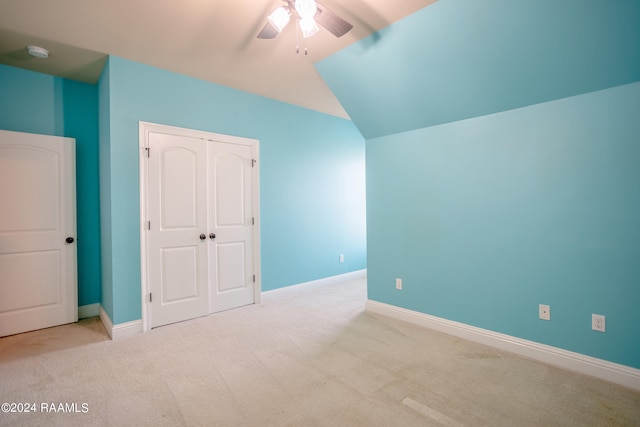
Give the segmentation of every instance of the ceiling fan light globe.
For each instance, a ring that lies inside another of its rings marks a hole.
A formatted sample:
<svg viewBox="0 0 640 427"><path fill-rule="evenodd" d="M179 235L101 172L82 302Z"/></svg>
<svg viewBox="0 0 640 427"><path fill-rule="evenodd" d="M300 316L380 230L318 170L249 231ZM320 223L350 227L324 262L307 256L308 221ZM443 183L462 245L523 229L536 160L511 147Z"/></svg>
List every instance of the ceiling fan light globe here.
<svg viewBox="0 0 640 427"><path fill-rule="evenodd" d="M284 7L278 7L268 18L269 23L280 33L288 23L290 19L290 14L288 10Z"/></svg>
<svg viewBox="0 0 640 427"><path fill-rule="evenodd" d="M303 38L307 38L311 37L316 34L320 30L317 24L313 18L302 18L299 22L300 27Z"/></svg>
<svg viewBox="0 0 640 427"><path fill-rule="evenodd" d="M308 19L312 18L316 15L317 11L317 6L315 0L295 0L295 8L297 12L301 19Z"/></svg>

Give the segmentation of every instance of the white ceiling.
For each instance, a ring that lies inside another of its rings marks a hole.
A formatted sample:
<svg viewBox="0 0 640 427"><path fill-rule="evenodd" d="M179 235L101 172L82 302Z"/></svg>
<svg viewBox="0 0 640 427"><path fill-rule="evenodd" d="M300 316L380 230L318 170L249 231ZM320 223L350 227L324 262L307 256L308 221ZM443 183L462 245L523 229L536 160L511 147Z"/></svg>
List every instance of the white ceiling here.
<svg viewBox="0 0 640 427"><path fill-rule="evenodd" d="M256 39L270 13L283 2L278 0L0 0L0 63L95 84L108 54L169 70L344 118L348 115L314 68L313 63L430 4L436 0L325 0L320 3L354 25L353 29L341 38L336 38L324 28L306 42L309 54L295 54L296 32L292 23L274 40ZM50 58L45 60L30 57L26 52L26 45L35 44L50 50Z"/></svg>

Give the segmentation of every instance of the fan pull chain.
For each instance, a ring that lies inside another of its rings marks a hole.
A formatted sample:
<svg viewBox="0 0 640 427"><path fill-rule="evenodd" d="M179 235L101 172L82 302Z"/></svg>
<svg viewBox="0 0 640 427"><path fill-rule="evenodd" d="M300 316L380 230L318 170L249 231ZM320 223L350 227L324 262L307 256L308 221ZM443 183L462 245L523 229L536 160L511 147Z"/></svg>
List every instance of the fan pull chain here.
<svg viewBox="0 0 640 427"><path fill-rule="evenodd" d="M299 19L296 26L296 54L299 54L300 50L299 45L299 34L300 30L299 25Z"/></svg>
<svg viewBox="0 0 640 427"><path fill-rule="evenodd" d="M298 22L296 26L296 54L300 54L300 47L299 38L301 30L299 23L299 19ZM306 38L303 38L304 55L308 55L308 51L307 47Z"/></svg>
<svg viewBox="0 0 640 427"><path fill-rule="evenodd" d="M304 54L307 55L308 55L307 44L307 39L305 38L303 38L304 48Z"/></svg>

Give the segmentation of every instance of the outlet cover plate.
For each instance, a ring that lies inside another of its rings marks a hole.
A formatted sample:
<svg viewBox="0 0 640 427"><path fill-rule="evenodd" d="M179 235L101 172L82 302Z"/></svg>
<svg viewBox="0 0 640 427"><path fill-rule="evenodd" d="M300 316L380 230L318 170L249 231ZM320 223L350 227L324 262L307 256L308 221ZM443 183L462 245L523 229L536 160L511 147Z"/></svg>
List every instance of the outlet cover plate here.
<svg viewBox="0 0 640 427"><path fill-rule="evenodd" d="M539 318L543 320L550 320L550 306L548 305L540 304L539 307Z"/></svg>
<svg viewBox="0 0 640 427"><path fill-rule="evenodd" d="M603 315L596 314L592 314L592 330L598 331L601 332L605 332L606 330L605 316Z"/></svg>

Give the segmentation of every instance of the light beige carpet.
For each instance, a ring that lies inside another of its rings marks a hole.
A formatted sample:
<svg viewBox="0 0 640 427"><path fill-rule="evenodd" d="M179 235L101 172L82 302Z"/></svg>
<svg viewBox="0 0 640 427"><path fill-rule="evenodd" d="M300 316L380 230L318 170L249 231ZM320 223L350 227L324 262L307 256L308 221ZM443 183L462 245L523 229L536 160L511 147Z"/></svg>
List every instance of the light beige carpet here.
<svg viewBox="0 0 640 427"><path fill-rule="evenodd" d="M223 426L640 426L640 393L607 382L563 370L460 339L364 312L366 281L360 280L319 287L301 287L265 295L262 303L156 329L148 333L120 341L111 341L96 317L78 323L0 339L0 402L36 403L36 413L0 413L0 425L49 426L53 425L172 426L188 425ZM41 411L43 402L47 409L72 409L71 413Z"/></svg>

